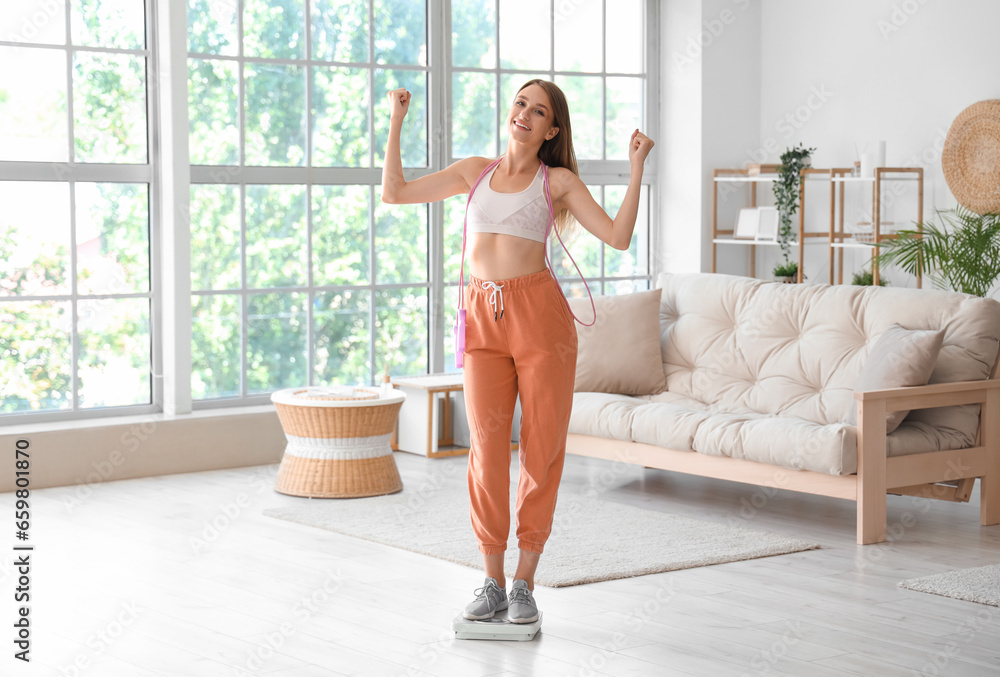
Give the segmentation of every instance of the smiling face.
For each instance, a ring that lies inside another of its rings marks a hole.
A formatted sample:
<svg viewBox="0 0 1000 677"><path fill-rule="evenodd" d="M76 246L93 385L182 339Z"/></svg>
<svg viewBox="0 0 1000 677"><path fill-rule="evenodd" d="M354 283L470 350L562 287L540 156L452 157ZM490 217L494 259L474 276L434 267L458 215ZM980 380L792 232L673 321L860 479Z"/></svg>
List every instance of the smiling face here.
<svg viewBox="0 0 1000 677"><path fill-rule="evenodd" d="M508 119L508 126L512 139L526 143L541 143L558 135L559 129L553 126L554 118L551 101L544 89L536 84L531 84L519 91L515 97Z"/></svg>

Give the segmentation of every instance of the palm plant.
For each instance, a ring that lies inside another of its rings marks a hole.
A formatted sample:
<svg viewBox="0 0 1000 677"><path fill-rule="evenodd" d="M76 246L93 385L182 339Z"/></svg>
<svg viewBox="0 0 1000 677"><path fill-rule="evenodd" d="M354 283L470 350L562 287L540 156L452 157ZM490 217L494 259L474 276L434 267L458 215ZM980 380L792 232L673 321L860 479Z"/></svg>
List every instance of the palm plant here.
<svg viewBox="0 0 1000 677"><path fill-rule="evenodd" d="M943 225L931 223L918 224L918 230L900 230L896 238L883 240L876 245L882 251L875 256L879 264L894 264L912 275L929 274L935 286L984 297L988 295L1000 276L1000 213L979 214L959 205L953 210L935 210Z"/></svg>

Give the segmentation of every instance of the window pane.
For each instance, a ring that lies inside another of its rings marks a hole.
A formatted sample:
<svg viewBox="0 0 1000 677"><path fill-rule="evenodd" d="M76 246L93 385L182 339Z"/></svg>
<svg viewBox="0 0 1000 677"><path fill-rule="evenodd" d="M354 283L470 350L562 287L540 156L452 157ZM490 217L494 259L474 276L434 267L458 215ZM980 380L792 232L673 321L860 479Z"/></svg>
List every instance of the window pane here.
<svg viewBox="0 0 1000 677"><path fill-rule="evenodd" d="M603 154L603 110L602 81L600 77L586 76L557 76L556 82L566 95L569 108L575 153L578 158L601 159Z"/></svg>
<svg viewBox="0 0 1000 677"><path fill-rule="evenodd" d="M0 15L0 40L40 44L66 44L65 0L5 0L4 11Z"/></svg>
<svg viewBox="0 0 1000 677"><path fill-rule="evenodd" d="M602 0L575 0L571 2L555 2L554 30L555 34L555 70L598 72L602 70L603 33ZM609 8L609 14L618 11L613 4Z"/></svg>
<svg viewBox="0 0 1000 677"><path fill-rule="evenodd" d="M0 47L0 121L0 160L57 161L68 161L68 134L66 108L66 55L61 50Z"/></svg>
<svg viewBox="0 0 1000 677"><path fill-rule="evenodd" d="M0 266L0 296L62 294L68 294L70 270L69 256L70 228L69 185L64 183L42 182L0 182Z"/></svg>
<svg viewBox="0 0 1000 677"><path fill-rule="evenodd" d="M75 159L80 162L146 163L145 59L124 54L84 53L76 52L74 56L73 90Z"/></svg>
<svg viewBox="0 0 1000 677"><path fill-rule="evenodd" d="M366 284L370 281L369 235L370 221L369 186L313 186L312 191L313 245L312 249L314 282L315 286Z"/></svg>
<svg viewBox="0 0 1000 677"><path fill-rule="evenodd" d="M408 282L422 282L428 279L427 271L428 213L426 205L385 205L377 196L375 227L376 284L388 284Z"/></svg>
<svg viewBox="0 0 1000 677"><path fill-rule="evenodd" d="M608 295L620 295L643 291L650 291L650 281L647 279L638 279L636 280L624 280L609 282L605 282L603 294ZM589 318L580 318L589 322ZM593 291L594 285L591 285Z"/></svg>
<svg viewBox="0 0 1000 677"><path fill-rule="evenodd" d="M105 0L95 1L73 0L72 5L72 41L74 45L126 49L141 49L145 48L144 3L140 0Z"/></svg>
<svg viewBox="0 0 1000 677"><path fill-rule="evenodd" d="M550 71L551 65L551 17L546 6L541 8L536 0L500 0L500 52L501 68Z"/></svg>
<svg viewBox="0 0 1000 677"><path fill-rule="evenodd" d="M459 67L496 68L497 64L495 0L452 0L452 64Z"/></svg>
<svg viewBox="0 0 1000 677"><path fill-rule="evenodd" d="M260 288L286 286L303 286L307 283L306 272L306 191L304 186L266 186L252 185L246 187L246 200L247 286L253 288Z"/></svg>
<svg viewBox="0 0 1000 677"><path fill-rule="evenodd" d="M312 166L369 167L369 129L368 125L369 105L368 70L362 69L315 67L313 71Z"/></svg>
<svg viewBox="0 0 1000 677"><path fill-rule="evenodd" d="M455 72L453 76L452 99L452 136L453 142L452 157L461 158L472 156L484 156L491 157L497 155L496 102L496 76L488 73L464 72Z"/></svg>
<svg viewBox="0 0 1000 677"><path fill-rule="evenodd" d="M244 52L246 56L281 59L304 59L304 35L305 29L304 0L245 0L244 15Z"/></svg>
<svg viewBox="0 0 1000 677"><path fill-rule="evenodd" d="M214 295L203 296L195 295L192 299L192 371L191 378L192 398L200 399L238 396L240 392L241 362L240 356L241 346L240 296Z"/></svg>
<svg viewBox="0 0 1000 677"><path fill-rule="evenodd" d="M427 344L427 298L428 290L424 288L396 288L376 291L376 324L375 347L376 364L383 368L383 360L389 361L390 373L426 373L428 367Z"/></svg>
<svg viewBox="0 0 1000 677"><path fill-rule="evenodd" d="M608 52L606 58L606 70L610 73L643 73L643 57L646 31L644 21L643 0L615 0L613 12L609 3L607 18L607 38Z"/></svg>
<svg viewBox="0 0 1000 677"><path fill-rule="evenodd" d="M306 354L307 317L306 310L307 295L303 293L252 294L248 298L247 329L248 333L247 374L248 393L267 392L281 388L306 385L308 376Z"/></svg>
<svg viewBox="0 0 1000 677"><path fill-rule="evenodd" d="M190 162L194 164L215 165L233 165L238 163L239 132L238 125L238 65L232 61L189 59L189 125L190 129L189 146Z"/></svg>
<svg viewBox="0 0 1000 677"><path fill-rule="evenodd" d="M146 184L78 183L76 187L76 244L78 275L78 291L82 294L92 294L144 292L149 290L149 227L148 188Z"/></svg>
<svg viewBox="0 0 1000 677"><path fill-rule="evenodd" d="M191 268L192 290L228 289L240 288L240 211L238 186L218 185L192 185L191 190L190 208Z"/></svg>
<svg viewBox="0 0 1000 677"><path fill-rule="evenodd" d="M3 376L3 386L0 390L0 413L66 409L71 406L71 317L70 302L61 302L12 302L0 303L0 372Z"/></svg>
<svg viewBox="0 0 1000 677"><path fill-rule="evenodd" d="M219 2L215 0L188 0L187 20L188 24L188 48L190 52L234 56L238 54L237 22L237 1Z"/></svg>
<svg viewBox="0 0 1000 677"><path fill-rule="evenodd" d="M369 37L368 10L367 3L357 0L325 0L311 3L311 22L313 58L317 60L344 62L368 62Z"/></svg>
<svg viewBox="0 0 1000 677"><path fill-rule="evenodd" d="M644 129L643 112L643 80L639 78L616 78L608 77L607 82L607 95L606 99L607 111L606 142L607 159L627 160L629 140L634 129Z"/></svg>
<svg viewBox="0 0 1000 677"><path fill-rule="evenodd" d="M394 71L376 69L375 74L375 84L374 95L379 104L375 108L375 161L377 166L384 165L384 151L387 142L390 116L387 103L386 94L393 89L404 87L411 93L410 106L402 128L401 143L402 162L404 167L427 167L426 73L422 71Z"/></svg>
<svg viewBox="0 0 1000 677"><path fill-rule="evenodd" d="M346 290L334 292L317 292L314 304L314 325L315 347L314 371L316 384L323 385L370 383L370 295L368 291Z"/></svg>
<svg viewBox="0 0 1000 677"><path fill-rule="evenodd" d="M551 249L550 259L557 278L568 282L579 281L581 272L585 277L599 277L601 272L600 261L602 242L577 223L569 232L558 237L554 231L549 239ZM599 204L601 193L600 186L586 186ZM572 261L563 246L568 248L572 256ZM580 272L576 272L578 265Z"/></svg>
<svg viewBox="0 0 1000 677"><path fill-rule="evenodd" d="M151 403L150 368L149 300L145 298L80 300L78 304L78 328L80 345L79 374L79 406L83 408Z"/></svg>
<svg viewBox="0 0 1000 677"><path fill-rule="evenodd" d="M244 67L246 87L246 130L245 153L247 165L303 165L305 156L306 101L305 90L305 69L301 67L259 63L247 63Z"/></svg>
<svg viewBox="0 0 1000 677"><path fill-rule="evenodd" d="M640 188L640 198L636 222L629 248L625 251L617 250L605 245L605 277L644 275L648 274L648 253L649 213L648 190L646 186ZM606 186L604 208L612 217L617 213L626 192L626 186Z"/></svg>
<svg viewBox="0 0 1000 677"><path fill-rule="evenodd" d="M374 42L376 63L427 66L426 49L426 10L425 3L412 0L374 0Z"/></svg>
<svg viewBox="0 0 1000 677"><path fill-rule="evenodd" d="M463 234L463 227L468 194L461 194L447 199L443 202L444 210L444 237L443 241L444 249L444 280L446 284L457 284L463 271L461 265ZM447 301L445 306L455 308L458 304L458 298L456 295L452 301ZM470 271L467 260L464 269L464 280L468 282Z"/></svg>

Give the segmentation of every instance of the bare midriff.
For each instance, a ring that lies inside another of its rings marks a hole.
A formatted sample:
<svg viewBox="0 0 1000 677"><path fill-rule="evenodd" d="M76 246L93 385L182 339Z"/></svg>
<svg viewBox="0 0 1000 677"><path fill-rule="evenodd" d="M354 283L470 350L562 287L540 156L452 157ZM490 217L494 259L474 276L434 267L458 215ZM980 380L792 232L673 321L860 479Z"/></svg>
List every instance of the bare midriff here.
<svg viewBox="0 0 1000 677"><path fill-rule="evenodd" d="M469 257L469 270L472 275L482 280L502 280L536 273L546 269L545 247L543 243L511 235L496 233L468 233Z"/></svg>

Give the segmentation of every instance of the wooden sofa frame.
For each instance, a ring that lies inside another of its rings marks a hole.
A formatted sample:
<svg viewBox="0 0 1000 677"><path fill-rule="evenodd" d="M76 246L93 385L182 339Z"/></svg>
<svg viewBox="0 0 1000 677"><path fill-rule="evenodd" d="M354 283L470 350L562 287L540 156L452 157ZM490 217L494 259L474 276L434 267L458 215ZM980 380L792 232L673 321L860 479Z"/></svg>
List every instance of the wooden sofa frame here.
<svg viewBox="0 0 1000 677"><path fill-rule="evenodd" d="M887 537L886 494L909 495L952 501L968 502L976 478L981 479L980 525L1000 525L1000 380L996 379L996 364L990 379L880 390L855 393L858 410L858 471L856 475L835 476L813 471L789 469L765 463L670 449L643 443L623 441L572 433L567 436L567 453L637 464L647 467L857 501L857 543L863 545L885 542ZM978 403L982 405L976 447L891 457L886 456L886 412Z"/></svg>

